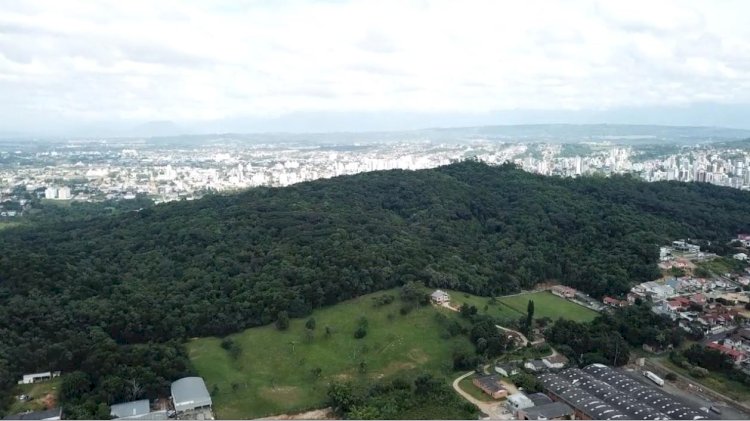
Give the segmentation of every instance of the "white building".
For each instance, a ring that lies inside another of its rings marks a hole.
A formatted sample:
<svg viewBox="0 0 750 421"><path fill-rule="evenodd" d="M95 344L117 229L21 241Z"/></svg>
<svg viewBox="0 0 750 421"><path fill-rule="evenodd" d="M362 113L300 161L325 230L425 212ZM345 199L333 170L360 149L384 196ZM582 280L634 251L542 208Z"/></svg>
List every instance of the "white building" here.
<svg viewBox="0 0 750 421"><path fill-rule="evenodd" d="M28 374L23 375L23 379L18 381L18 384L29 384L46 381L56 377L60 377L60 372L56 371L52 372L48 371L49 372L44 372Z"/></svg>
<svg viewBox="0 0 750 421"><path fill-rule="evenodd" d="M445 303L450 301L450 297L449 294L441 290L436 290L430 296L432 301L439 304Z"/></svg>
<svg viewBox="0 0 750 421"><path fill-rule="evenodd" d="M734 254L733 257L734 259L742 261L746 261L748 257L747 254L743 253L736 253L738 254Z"/></svg>
<svg viewBox="0 0 750 421"><path fill-rule="evenodd" d="M57 197L57 188L53 187L47 187L45 191L45 198L48 199L56 199Z"/></svg>
<svg viewBox="0 0 750 421"><path fill-rule="evenodd" d="M65 186L61 187L57 190L57 199L62 200L69 200L71 197L71 191L69 187Z"/></svg>

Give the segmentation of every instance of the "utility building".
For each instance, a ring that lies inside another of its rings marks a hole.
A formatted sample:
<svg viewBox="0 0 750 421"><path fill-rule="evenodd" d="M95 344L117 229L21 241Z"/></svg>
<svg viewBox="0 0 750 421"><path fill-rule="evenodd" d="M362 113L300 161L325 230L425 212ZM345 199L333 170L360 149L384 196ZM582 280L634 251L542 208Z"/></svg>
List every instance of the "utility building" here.
<svg viewBox="0 0 750 421"><path fill-rule="evenodd" d="M212 402L204 381L201 377L185 377L172 383L171 388L171 393L175 410L177 413L199 409L207 408L211 408Z"/></svg>

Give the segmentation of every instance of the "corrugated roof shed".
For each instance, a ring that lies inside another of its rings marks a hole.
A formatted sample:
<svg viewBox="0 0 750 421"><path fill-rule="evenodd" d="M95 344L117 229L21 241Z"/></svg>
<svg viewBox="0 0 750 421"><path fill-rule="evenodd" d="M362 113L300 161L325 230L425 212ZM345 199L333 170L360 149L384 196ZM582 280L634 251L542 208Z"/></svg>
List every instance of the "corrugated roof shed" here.
<svg viewBox="0 0 750 421"><path fill-rule="evenodd" d="M564 417L568 417L574 413L573 409L569 406L561 402L552 402L544 405L523 409L529 420L549 420Z"/></svg>
<svg viewBox="0 0 750 421"><path fill-rule="evenodd" d="M179 412L212 405L212 401L202 377L185 377L172 383L171 390L175 410Z"/></svg>
<svg viewBox="0 0 750 421"><path fill-rule="evenodd" d="M110 412L113 417L118 418L133 416L138 416L148 414L150 410L149 400L145 399L141 400L116 404L112 405Z"/></svg>

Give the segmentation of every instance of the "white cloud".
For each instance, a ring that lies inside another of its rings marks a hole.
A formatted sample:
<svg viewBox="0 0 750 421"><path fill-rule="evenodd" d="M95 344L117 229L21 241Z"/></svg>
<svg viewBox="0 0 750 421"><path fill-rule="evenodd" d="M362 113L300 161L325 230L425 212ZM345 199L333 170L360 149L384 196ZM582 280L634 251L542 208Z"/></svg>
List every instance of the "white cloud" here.
<svg viewBox="0 0 750 421"><path fill-rule="evenodd" d="M727 103L750 103L750 29L742 17L750 15L750 4L743 1L539 1L424 1L380 0L316 2L230 1L223 2L142 1L32 0L0 3L0 114L5 116L4 126L41 121L173 120L180 121L272 116L295 112L345 111L481 112L516 109L596 109L681 104L708 100Z"/></svg>

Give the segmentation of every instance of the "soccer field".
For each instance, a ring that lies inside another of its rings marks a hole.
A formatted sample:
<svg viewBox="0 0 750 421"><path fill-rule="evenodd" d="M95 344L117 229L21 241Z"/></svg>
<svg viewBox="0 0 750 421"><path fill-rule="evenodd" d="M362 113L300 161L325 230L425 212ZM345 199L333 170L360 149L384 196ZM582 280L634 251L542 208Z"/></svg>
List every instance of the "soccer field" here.
<svg viewBox="0 0 750 421"><path fill-rule="evenodd" d="M534 318L548 317L554 320L562 318L580 322L587 322L592 320L599 314L590 309L557 296L547 291L538 292L504 297L498 299L501 303L517 311L522 315L526 314L528 302L534 300L535 311Z"/></svg>

